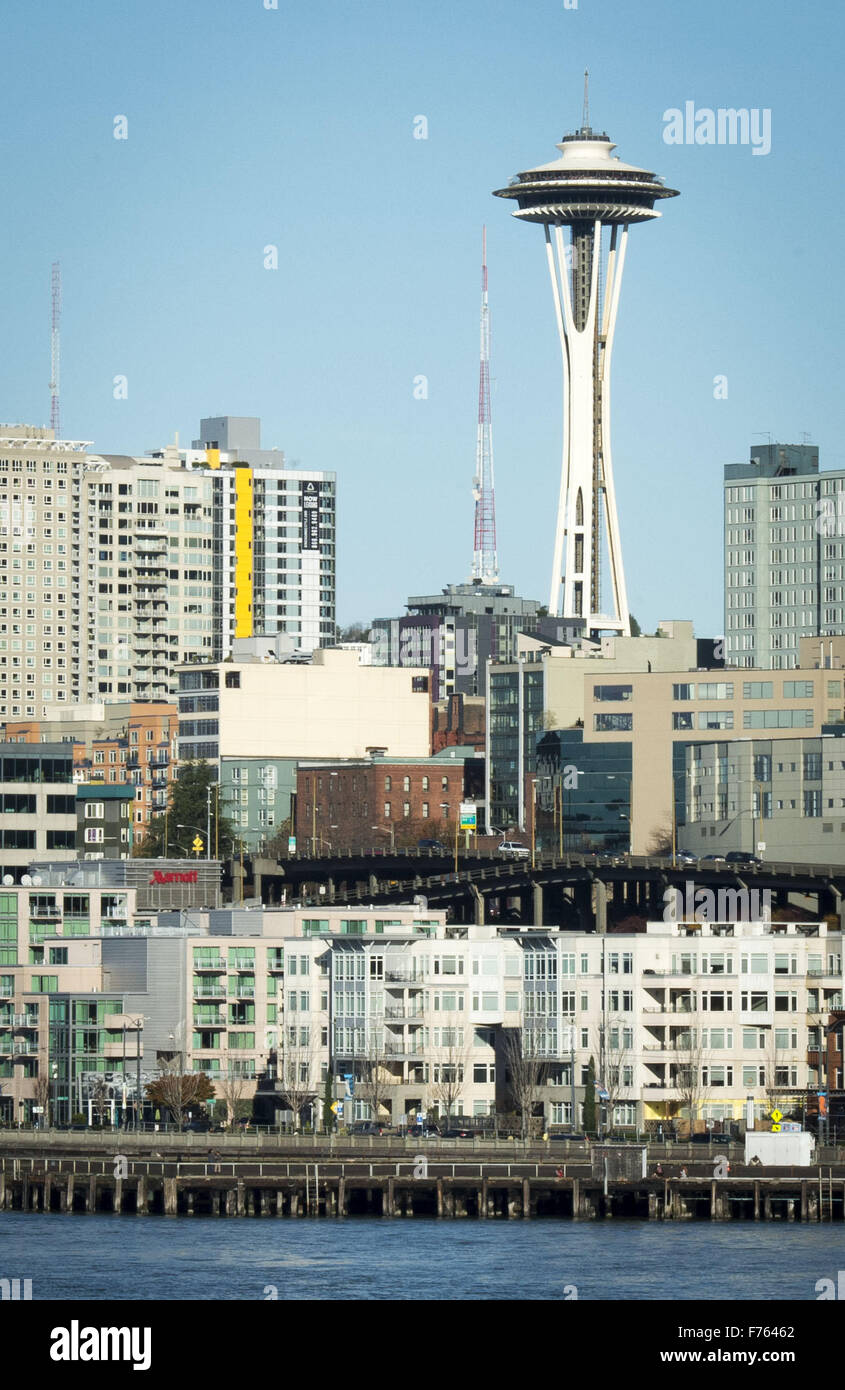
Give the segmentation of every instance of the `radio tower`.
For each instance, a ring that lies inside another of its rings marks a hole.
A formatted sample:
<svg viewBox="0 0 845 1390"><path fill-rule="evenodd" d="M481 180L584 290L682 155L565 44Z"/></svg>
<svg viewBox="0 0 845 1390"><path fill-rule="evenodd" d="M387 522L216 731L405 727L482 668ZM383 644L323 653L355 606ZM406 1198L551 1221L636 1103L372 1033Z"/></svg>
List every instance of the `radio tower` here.
<svg viewBox="0 0 845 1390"><path fill-rule="evenodd" d="M52 316L51 339L51 379L49 388L51 395L51 408L50 423L56 439L61 438L60 422L59 382L60 378L60 330L61 308L61 280L60 263L55 261L52 265Z"/></svg>
<svg viewBox="0 0 845 1390"><path fill-rule="evenodd" d="M480 366L476 471L473 481L473 493L475 501L474 540L472 579L485 584L498 582L498 566L496 548L495 508L489 366L490 342L486 254L486 226L482 235L482 287L480 333Z"/></svg>

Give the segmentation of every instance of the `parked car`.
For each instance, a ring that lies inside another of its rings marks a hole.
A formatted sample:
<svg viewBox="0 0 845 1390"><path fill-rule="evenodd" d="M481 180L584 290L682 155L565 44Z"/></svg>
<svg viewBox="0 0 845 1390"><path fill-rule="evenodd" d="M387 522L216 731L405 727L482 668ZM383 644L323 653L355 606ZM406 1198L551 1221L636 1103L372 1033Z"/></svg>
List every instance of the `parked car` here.
<svg viewBox="0 0 845 1390"><path fill-rule="evenodd" d="M578 1133L571 1133L566 1131L558 1132L554 1132L550 1131L549 1138L552 1141L560 1141L584 1143L587 1141L586 1135Z"/></svg>
<svg viewBox="0 0 845 1390"><path fill-rule="evenodd" d="M731 863L743 864L751 866L758 866L763 862L752 854L741 851L731 851L726 854L724 862Z"/></svg>
<svg viewBox="0 0 845 1390"><path fill-rule="evenodd" d="M447 848L441 841L434 839L420 839L417 846L421 850L428 850L434 852L445 854L449 853Z"/></svg>
<svg viewBox="0 0 845 1390"><path fill-rule="evenodd" d="M519 858L529 857L531 851L525 846L517 842L508 840L503 840L498 846L498 853L508 857Z"/></svg>
<svg viewBox="0 0 845 1390"><path fill-rule="evenodd" d="M475 1138L477 1131L469 1127L458 1127L450 1128L444 1131L442 1137L447 1138Z"/></svg>
<svg viewBox="0 0 845 1390"><path fill-rule="evenodd" d="M381 1136L384 1132L385 1127L373 1121L360 1121L352 1123L348 1128L349 1135Z"/></svg>

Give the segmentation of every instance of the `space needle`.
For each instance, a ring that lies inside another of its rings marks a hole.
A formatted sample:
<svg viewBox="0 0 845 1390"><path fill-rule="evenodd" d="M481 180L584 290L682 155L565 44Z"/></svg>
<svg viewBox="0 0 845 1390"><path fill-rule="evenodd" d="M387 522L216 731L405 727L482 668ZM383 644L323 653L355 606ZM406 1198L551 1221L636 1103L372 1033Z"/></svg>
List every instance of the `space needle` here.
<svg viewBox="0 0 845 1390"><path fill-rule="evenodd" d="M621 549L610 446L610 366L629 225L659 217L655 202L678 195L652 173L620 161L607 134L590 128L586 73L582 127L560 140L558 160L519 173L506 188L495 190L495 196L516 200L515 218L544 225L547 255L563 362L564 428L563 456L549 606L550 615L584 619L586 636L597 639L604 631L630 635L630 620ZM603 537L607 550L612 598L607 612L602 611L601 561ZM602 239L603 228L609 228L609 238Z"/></svg>

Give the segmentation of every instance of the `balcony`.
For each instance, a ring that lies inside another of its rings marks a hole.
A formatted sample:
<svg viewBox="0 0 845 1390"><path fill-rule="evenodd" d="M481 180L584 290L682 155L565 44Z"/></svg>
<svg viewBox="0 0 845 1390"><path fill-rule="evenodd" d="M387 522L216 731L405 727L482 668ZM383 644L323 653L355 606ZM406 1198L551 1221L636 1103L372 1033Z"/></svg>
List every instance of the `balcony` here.
<svg viewBox="0 0 845 1390"><path fill-rule="evenodd" d="M220 973L226 971L226 963L221 959L215 960L203 960L193 963L193 969L195 973Z"/></svg>
<svg viewBox="0 0 845 1390"><path fill-rule="evenodd" d="M230 960L230 968L240 972L254 973L255 969L255 960L251 957L235 957L234 960Z"/></svg>
<svg viewBox="0 0 845 1390"><path fill-rule="evenodd" d="M237 988L228 998L235 1000L254 1000L255 996L255 985Z"/></svg>
<svg viewBox="0 0 845 1390"><path fill-rule="evenodd" d="M193 994L193 998L197 1000L212 999L220 999L225 997L225 987L222 981L217 985L208 984L201 987L195 987Z"/></svg>

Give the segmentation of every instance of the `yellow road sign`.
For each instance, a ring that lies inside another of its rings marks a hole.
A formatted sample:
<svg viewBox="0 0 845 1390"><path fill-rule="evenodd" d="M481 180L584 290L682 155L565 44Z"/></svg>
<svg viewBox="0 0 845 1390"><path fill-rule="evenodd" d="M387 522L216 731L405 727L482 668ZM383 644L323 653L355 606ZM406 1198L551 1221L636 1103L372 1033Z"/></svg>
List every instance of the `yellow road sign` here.
<svg viewBox="0 0 845 1390"><path fill-rule="evenodd" d="M193 841L192 848L194 853L198 855L203 851L204 845L202 840L198 834Z"/></svg>

